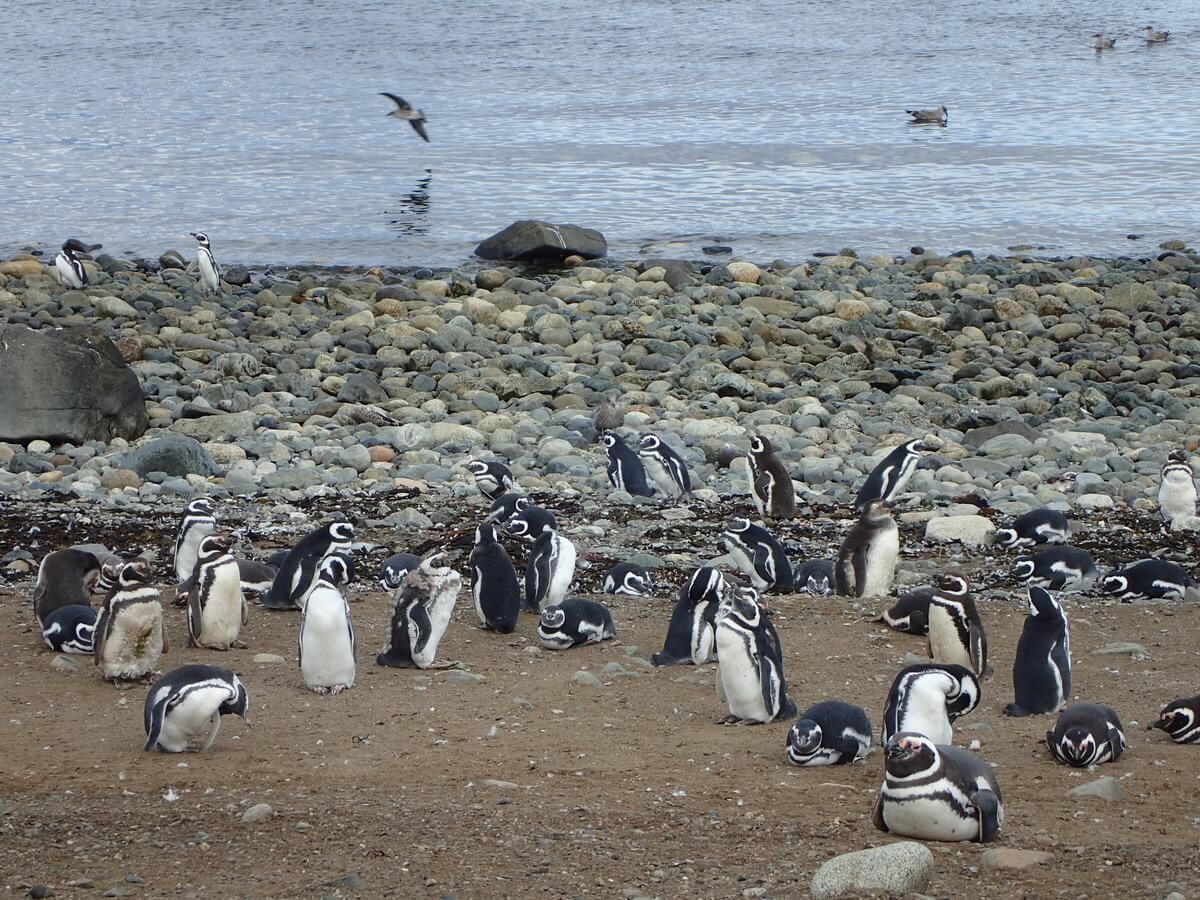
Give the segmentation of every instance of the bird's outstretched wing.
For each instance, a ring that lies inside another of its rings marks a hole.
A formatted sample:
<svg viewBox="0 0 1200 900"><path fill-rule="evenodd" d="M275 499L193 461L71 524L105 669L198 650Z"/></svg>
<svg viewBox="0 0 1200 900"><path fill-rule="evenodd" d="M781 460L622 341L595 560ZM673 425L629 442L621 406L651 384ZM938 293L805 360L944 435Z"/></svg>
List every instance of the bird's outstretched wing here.
<svg viewBox="0 0 1200 900"><path fill-rule="evenodd" d="M424 141L429 142L430 140L425 130L424 124L425 122L424 118L410 120L410 123L416 132Z"/></svg>
<svg viewBox="0 0 1200 900"><path fill-rule="evenodd" d="M413 108L402 98L394 94L387 92L379 92L381 96L384 96L392 100L403 113L411 112Z"/></svg>

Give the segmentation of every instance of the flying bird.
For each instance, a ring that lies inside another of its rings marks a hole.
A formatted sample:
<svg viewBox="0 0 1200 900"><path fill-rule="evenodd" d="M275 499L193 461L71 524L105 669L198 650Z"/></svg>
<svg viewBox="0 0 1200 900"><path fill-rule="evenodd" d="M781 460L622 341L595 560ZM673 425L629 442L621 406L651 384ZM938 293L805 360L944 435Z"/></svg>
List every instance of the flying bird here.
<svg viewBox="0 0 1200 900"><path fill-rule="evenodd" d="M396 109L386 115L408 121L419 136L428 143L429 139L424 126L426 118L422 110L414 109L409 103L399 96L386 92L380 92L380 95L388 98L396 104Z"/></svg>
<svg viewBox="0 0 1200 900"><path fill-rule="evenodd" d="M948 109L943 105L939 105L936 109L928 110L906 110L907 114L913 118L910 124L927 124L946 125L948 121Z"/></svg>

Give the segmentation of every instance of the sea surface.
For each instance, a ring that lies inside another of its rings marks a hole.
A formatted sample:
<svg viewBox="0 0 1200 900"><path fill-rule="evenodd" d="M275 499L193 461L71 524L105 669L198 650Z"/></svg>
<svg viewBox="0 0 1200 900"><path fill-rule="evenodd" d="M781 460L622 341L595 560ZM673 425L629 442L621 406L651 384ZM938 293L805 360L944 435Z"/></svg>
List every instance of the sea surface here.
<svg viewBox="0 0 1200 900"><path fill-rule="evenodd" d="M598 227L615 255L699 255L706 244L730 244L738 257L800 259L820 250L903 251L915 243L944 252L1035 245L1048 255L1147 253L1166 237L1195 240L1200 226L1200 1L828 0L589 0L585 2L379 0L73 0L68 4L4 0L5 87L0 92L0 254L76 236L119 254L155 255L172 247L190 252L192 230L207 231L219 260L252 263L458 264L478 240L521 217ZM431 144L419 140L378 91L394 91L425 111ZM944 103L950 112L947 128L907 126L904 110ZM1147 23L1174 32L1168 44L1147 46L1138 30ZM1097 55L1090 47L1096 30L1118 38L1116 50Z"/></svg>

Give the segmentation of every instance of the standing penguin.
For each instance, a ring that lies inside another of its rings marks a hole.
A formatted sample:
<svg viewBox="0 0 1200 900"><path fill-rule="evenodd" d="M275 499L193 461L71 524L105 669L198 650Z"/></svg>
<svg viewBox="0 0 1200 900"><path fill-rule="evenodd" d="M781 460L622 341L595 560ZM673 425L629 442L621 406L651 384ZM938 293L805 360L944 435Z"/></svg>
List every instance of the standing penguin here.
<svg viewBox="0 0 1200 900"><path fill-rule="evenodd" d="M1200 743L1200 696L1171 701L1163 707L1157 720L1149 725L1147 730L1158 729L1166 732L1174 743Z"/></svg>
<svg viewBox="0 0 1200 900"><path fill-rule="evenodd" d="M202 738L196 749L200 752L208 750L216 739L222 715L238 715L248 724L248 694L239 677L232 671L212 666L192 664L177 668L158 679L148 692L144 706L144 725L147 735L143 751L182 752L197 738Z"/></svg>
<svg viewBox="0 0 1200 900"><path fill-rule="evenodd" d="M512 490L514 483L513 472L504 464L496 461L472 460L466 463L467 470L472 474L475 483L481 493L488 501L493 502Z"/></svg>
<svg viewBox="0 0 1200 900"><path fill-rule="evenodd" d="M89 284L89 279L86 269L77 254L82 253L89 253L101 248L101 244L87 245L76 239L71 238L62 244L60 252L55 259L55 267L58 279L63 286L76 289L82 289Z"/></svg>
<svg viewBox="0 0 1200 900"><path fill-rule="evenodd" d="M540 611L537 633L539 644L551 650L562 650L588 643L596 643L615 637L616 631L611 613L603 604L582 598L569 598L560 603L547 606Z"/></svg>
<svg viewBox="0 0 1200 900"><path fill-rule="evenodd" d="M753 435L750 440L750 448L747 456L751 497L762 518L790 519L796 516L795 491L791 476L786 467L776 454L769 440L761 435Z"/></svg>
<svg viewBox="0 0 1200 900"><path fill-rule="evenodd" d="M885 743L894 735L904 732L913 732L927 735L937 744L951 744L953 737L952 723L959 717L968 714L977 707L982 695L980 683L974 672L961 665L934 663L909 666L896 675L889 691L884 712L881 740Z"/></svg>
<svg viewBox="0 0 1200 900"><path fill-rule="evenodd" d="M777 588L784 592L790 592L795 585L791 566L783 546L768 530L741 517L732 517L727 522L721 536L722 545L732 558L739 569L757 590L765 591Z"/></svg>
<svg viewBox="0 0 1200 900"><path fill-rule="evenodd" d="M885 778L873 811L873 820L877 830L925 840L987 842L996 839L1003 821L1003 808L997 780L991 766L970 753L950 746L937 745L925 735L903 732L892 737L884 746Z"/></svg>
<svg viewBox="0 0 1200 900"><path fill-rule="evenodd" d="M645 567L635 563L626 563L615 564L605 576L601 589L605 593L633 596L642 596L650 592L652 585L651 579Z"/></svg>
<svg viewBox="0 0 1200 900"><path fill-rule="evenodd" d="M828 559L804 561L795 573L794 582L796 592L807 593L813 596L827 596L833 593L836 582L835 561Z"/></svg>
<svg viewBox="0 0 1200 900"><path fill-rule="evenodd" d="M247 605L241 586L240 570L236 561L229 552L229 545L224 539L215 535L211 535L201 540L195 571L194 583L189 594L187 609L187 621L191 643L195 646L224 651L232 648L245 648L245 644L239 640L240 631L247 621Z"/></svg>
<svg viewBox="0 0 1200 900"><path fill-rule="evenodd" d="M192 578L201 541L216 531L215 507L214 502L205 496L192 500L185 509L176 537L174 548L174 566L176 579L181 585Z"/></svg>
<svg viewBox="0 0 1200 900"><path fill-rule="evenodd" d="M1009 549L1019 549L1042 544L1068 543L1071 532L1070 522L1063 513L1050 509L1042 508L1032 510L1017 517L1009 527L999 528L993 533L993 541L1000 546Z"/></svg>
<svg viewBox="0 0 1200 900"><path fill-rule="evenodd" d="M335 554L322 560L317 584L310 592L302 612L298 637L299 667L306 686L315 692L333 696L354 686L356 678L356 644L348 602L339 587L348 583L351 577L345 556Z"/></svg>
<svg viewBox="0 0 1200 900"><path fill-rule="evenodd" d="M191 233L197 242L197 261L201 289L203 294L221 294L221 270L212 252L209 239L204 232Z"/></svg>
<svg viewBox="0 0 1200 900"><path fill-rule="evenodd" d="M91 591L98 583L101 577L102 567L99 559L91 552L74 548L50 552L41 560L33 594L35 616L40 627L45 628L50 616L54 611L64 607L79 606L90 608L91 600Z"/></svg>
<svg viewBox="0 0 1200 900"><path fill-rule="evenodd" d="M1165 521L1169 524L1182 517L1192 517L1196 516L1197 500L1197 493L1191 467L1185 451L1176 450L1171 452L1161 471L1161 481L1158 493L1158 500L1160 511Z"/></svg>
<svg viewBox="0 0 1200 900"><path fill-rule="evenodd" d="M438 553L428 557L413 571L408 574L396 594L389 630L388 642L375 659L379 666L429 669L451 667L454 663L437 659L437 650L449 623L461 584L461 577L449 567L434 567L434 562L446 554Z"/></svg>
<svg viewBox="0 0 1200 900"><path fill-rule="evenodd" d="M1144 599L1184 599L1188 588L1196 586L1196 581L1190 573L1180 565L1167 561L1150 558L1141 560L1111 572L1100 580L1100 586L1105 592L1117 595L1122 602L1132 602Z"/></svg>
<svg viewBox="0 0 1200 900"><path fill-rule="evenodd" d="M302 609L310 592L315 589L320 578L320 567L326 558L336 554L343 554L349 556L354 533L353 525L346 520L338 519L308 533L283 559L270 590L263 599L263 605L268 608L285 610Z"/></svg>
<svg viewBox="0 0 1200 900"><path fill-rule="evenodd" d="M991 674L987 662L987 636L976 605L969 592L969 583L961 576L950 572L938 576L928 612L928 633L930 658L937 663L953 663L971 668L981 678Z"/></svg>
<svg viewBox="0 0 1200 900"><path fill-rule="evenodd" d="M614 432L605 432L601 439L607 455L606 471L610 483L615 489L624 491L635 496L654 496L654 489L648 482L644 466L638 454L626 445L621 437Z"/></svg>
<svg viewBox="0 0 1200 900"><path fill-rule="evenodd" d="M545 530L557 530L557 520L552 512L543 508L530 505L522 507L503 524L506 532L529 543L535 543Z"/></svg>
<svg viewBox="0 0 1200 900"><path fill-rule="evenodd" d="M1055 712L1065 704L1071 693L1071 666L1068 623L1065 612L1057 600L1041 587L1030 586L1028 590L1029 611L1020 636L1013 665L1014 701L1003 709L1004 715L1019 716Z"/></svg>
<svg viewBox="0 0 1200 900"><path fill-rule="evenodd" d="M928 631L928 618L929 604L935 592L934 587L922 586L900 595L895 604L874 620L883 622L895 630L912 634L925 635Z"/></svg>
<svg viewBox="0 0 1200 900"><path fill-rule="evenodd" d="M858 492L855 502L855 508L860 510L873 501L880 500L890 502L903 491L914 472L920 460L920 453L929 449L920 439L908 441L898 446L884 457L869 475Z"/></svg>
<svg viewBox="0 0 1200 900"><path fill-rule="evenodd" d="M472 591L476 613L482 627L504 634L513 632L518 621L522 600L522 591L514 566L505 549L497 540L494 526L483 522L477 528L475 534L475 544L468 562L472 572Z"/></svg>
<svg viewBox="0 0 1200 900"><path fill-rule="evenodd" d="M726 585L725 579L716 568L702 567L694 571L682 588L669 622L663 650L653 655L650 661L656 666L693 663L700 666L715 659L715 619Z"/></svg>
<svg viewBox="0 0 1200 900"><path fill-rule="evenodd" d="M899 552L899 530L885 501L874 499L863 508L860 518L850 530L840 547L835 571L837 592L840 596L859 597L886 596L890 594Z"/></svg>
<svg viewBox="0 0 1200 900"><path fill-rule="evenodd" d="M1117 760L1127 746L1119 718L1114 710L1106 706L1088 703L1076 703L1062 710L1053 729L1046 734L1046 743L1054 759L1072 767L1083 768Z"/></svg>
<svg viewBox="0 0 1200 900"><path fill-rule="evenodd" d="M169 649L159 592L149 585L150 573L144 561L123 563L116 576L116 584L106 598L96 623L94 654L95 665L103 678L112 681L128 681L139 680L153 673L161 657Z"/></svg>
<svg viewBox="0 0 1200 900"><path fill-rule="evenodd" d="M842 701L831 700L816 704L801 714L799 720L790 728L786 741L786 754L790 763L800 766L818 766L853 763L865 758L872 747L871 726L866 713L862 708Z"/></svg>
<svg viewBox="0 0 1200 900"><path fill-rule="evenodd" d="M645 470L658 492L667 497L689 497L691 493L691 483L688 469L682 457L655 434L648 433L641 436L637 455L642 459Z"/></svg>
<svg viewBox="0 0 1200 900"><path fill-rule="evenodd" d="M507 530L507 526L516 515L533 507L533 501L527 496L516 493L505 493L493 501L489 511L482 521L494 524Z"/></svg>
<svg viewBox="0 0 1200 900"><path fill-rule="evenodd" d="M796 707L788 696L783 667L783 656L779 637L767 613L760 605L757 591L747 586L726 591L716 618L716 641L718 661L717 688L719 698L727 704L730 713L717 721L721 724L761 724L796 715Z"/></svg>
<svg viewBox="0 0 1200 900"><path fill-rule="evenodd" d="M552 528L545 528L535 542L530 554L525 571L525 609L538 613L547 606L559 604L564 600L574 576L576 561L576 551L573 543Z"/></svg>
<svg viewBox="0 0 1200 900"><path fill-rule="evenodd" d="M1045 550L1032 557L1021 556L1015 559L1011 570L1013 575L1028 585L1033 585L1052 590L1081 590L1091 585L1099 573L1091 556L1085 551L1065 545L1060 545Z"/></svg>

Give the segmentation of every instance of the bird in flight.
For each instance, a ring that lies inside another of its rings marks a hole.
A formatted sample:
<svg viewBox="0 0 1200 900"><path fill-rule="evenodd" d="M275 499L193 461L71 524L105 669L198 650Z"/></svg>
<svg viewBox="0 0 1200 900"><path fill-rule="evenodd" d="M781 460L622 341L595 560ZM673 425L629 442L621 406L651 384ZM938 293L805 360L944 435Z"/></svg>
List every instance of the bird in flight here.
<svg viewBox="0 0 1200 900"><path fill-rule="evenodd" d="M424 124L426 120L425 115L422 110L414 109L409 103L399 96L386 92L380 92L380 95L387 97L395 103L397 108L386 115L408 121L419 136L428 143L430 139L425 130Z"/></svg>

